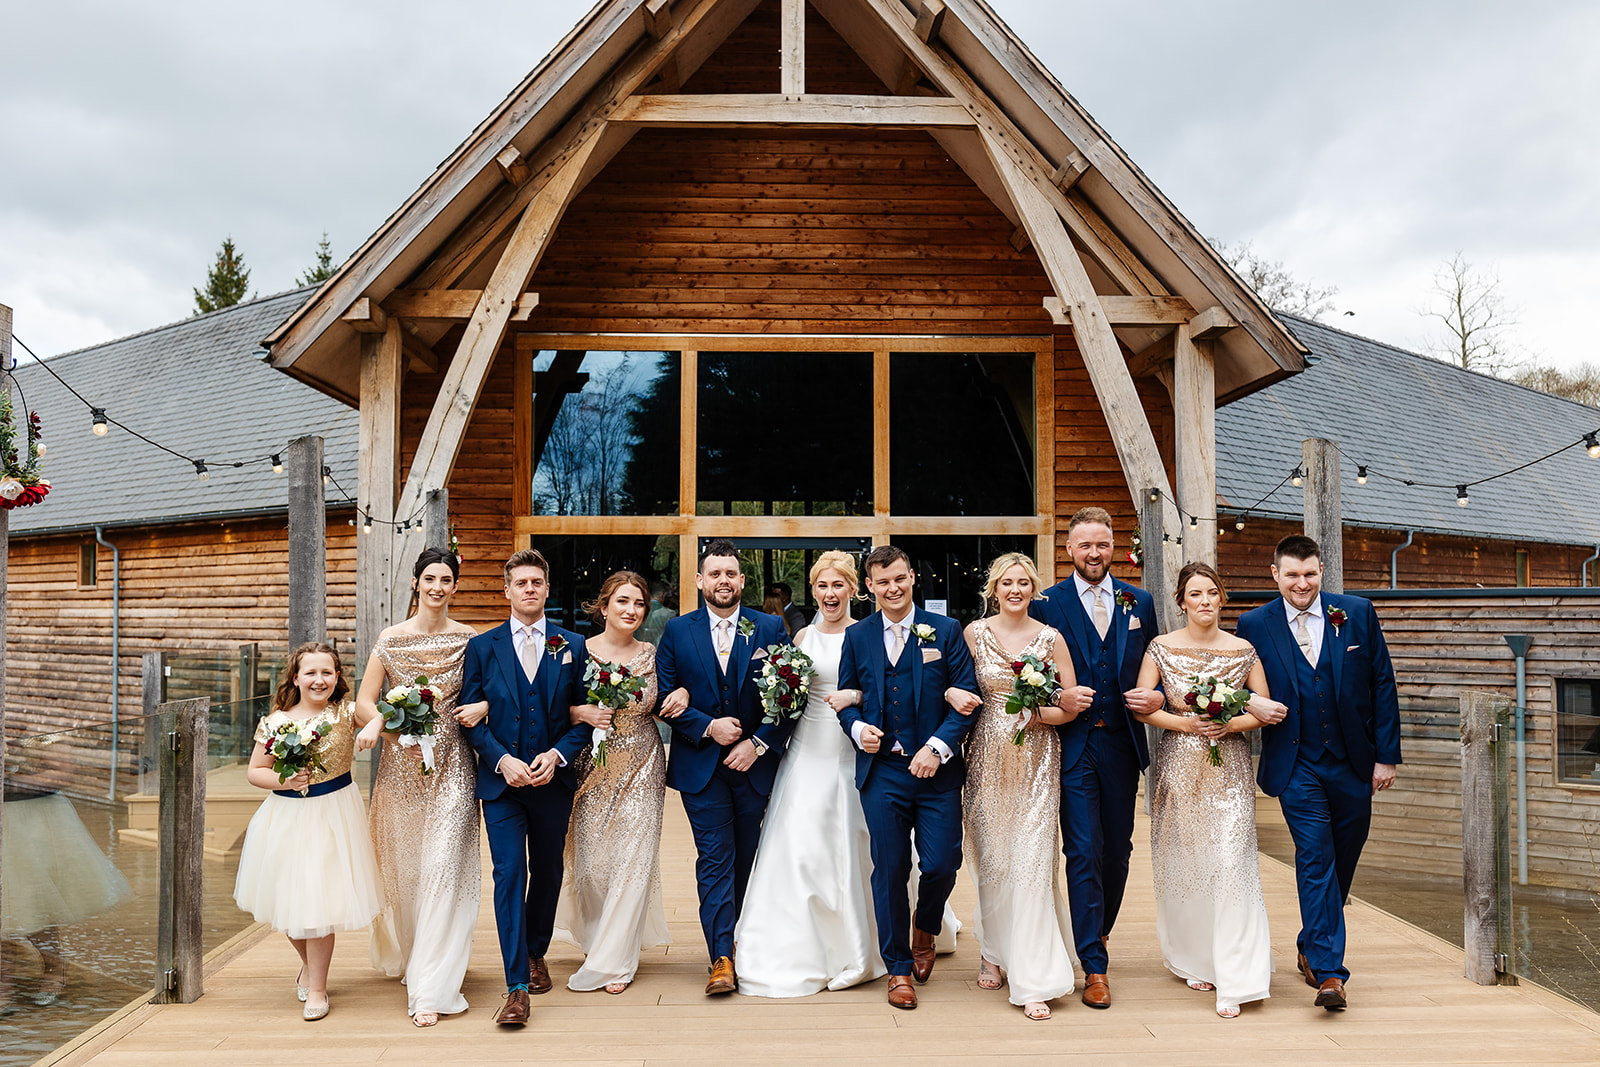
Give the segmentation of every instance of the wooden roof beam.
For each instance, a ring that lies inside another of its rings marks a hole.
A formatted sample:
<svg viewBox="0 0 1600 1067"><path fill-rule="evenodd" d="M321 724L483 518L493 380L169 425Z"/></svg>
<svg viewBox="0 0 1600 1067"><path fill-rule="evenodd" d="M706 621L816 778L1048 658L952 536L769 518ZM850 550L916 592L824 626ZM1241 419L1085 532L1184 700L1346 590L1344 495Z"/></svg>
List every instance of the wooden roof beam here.
<svg viewBox="0 0 1600 1067"><path fill-rule="evenodd" d="M1064 194L1070 191L1092 167L1082 154L1074 149L1070 153L1065 161L1054 169L1051 175L1051 183Z"/></svg>
<svg viewBox="0 0 1600 1067"><path fill-rule="evenodd" d="M509 145L496 156L496 163L506 181L514 187L519 187L526 183L531 176L531 172L526 161L514 145Z"/></svg>
<svg viewBox="0 0 1600 1067"><path fill-rule="evenodd" d="M1193 317L1188 323L1190 339L1195 342L1210 340L1230 329L1236 328L1239 324L1229 313L1219 306L1213 305Z"/></svg>
<svg viewBox="0 0 1600 1067"><path fill-rule="evenodd" d="M376 301L364 296L357 299L341 318L358 332L366 334L384 334L387 329L387 316L383 307Z"/></svg>
<svg viewBox="0 0 1600 1067"><path fill-rule="evenodd" d="M390 314L409 319L436 320L465 320L471 318L483 291L475 289L436 289L432 290L396 290L384 302L383 306ZM539 294L526 291L518 296L510 317L512 321L527 321L539 303Z"/></svg>
<svg viewBox="0 0 1600 1067"><path fill-rule="evenodd" d="M938 39L946 13L945 4L940 0L923 0L913 30L922 42L931 45ZM895 95L910 95L923 75L922 69L907 55L895 83Z"/></svg>
<svg viewBox="0 0 1600 1067"><path fill-rule="evenodd" d="M825 129L892 128L971 128L976 121L966 108L951 100L938 98L820 94L791 97L778 94L729 94L675 95L653 94L633 97L621 103L609 119L614 125L663 128L800 127Z"/></svg>
<svg viewBox="0 0 1600 1067"><path fill-rule="evenodd" d="M782 0L780 17L781 31L780 60L780 92L786 96L798 96L805 93L805 0Z"/></svg>
<svg viewBox="0 0 1600 1067"><path fill-rule="evenodd" d="M1161 297L1143 296L1100 295L1098 301L1102 312L1112 327L1153 326L1188 324L1194 316L1193 308L1185 298L1172 296ZM1071 310L1060 297L1046 297L1042 303L1056 325L1073 325Z"/></svg>
<svg viewBox="0 0 1600 1067"><path fill-rule="evenodd" d="M646 31L652 39L659 41L671 31L674 23L671 0L648 0L644 6L644 15Z"/></svg>

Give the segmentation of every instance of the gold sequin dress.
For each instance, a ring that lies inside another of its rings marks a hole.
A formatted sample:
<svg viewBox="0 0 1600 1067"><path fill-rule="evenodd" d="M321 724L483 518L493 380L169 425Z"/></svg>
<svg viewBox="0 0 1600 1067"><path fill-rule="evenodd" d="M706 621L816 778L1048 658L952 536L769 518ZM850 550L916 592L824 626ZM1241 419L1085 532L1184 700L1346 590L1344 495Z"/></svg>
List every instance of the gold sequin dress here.
<svg viewBox="0 0 1600 1067"><path fill-rule="evenodd" d="M1268 923L1260 881L1255 822L1255 784L1248 741L1243 734L1226 734L1219 742L1222 766L1210 764L1208 740L1198 735L1164 730L1157 744L1151 771L1151 830L1157 929L1165 966L1177 976L1214 984L1218 1009L1267 998L1273 966ZM1196 676L1209 675L1241 688L1258 658L1254 649L1223 650L1178 648L1152 642L1148 651L1159 667L1170 714L1193 715L1183 701Z"/></svg>
<svg viewBox="0 0 1600 1067"><path fill-rule="evenodd" d="M348 778L342 787L306 797L270 792L249 823L241 853L234 896L239 907L292 938L319 938L338 931L368 927L382 905L378 871L359 788ZM323 767L311 773L310 789L349 775L354 749L354 702L348 701L325 710L319 739L310 746ZM265 744L271 731L289 716L277 710L258 723L255 742Z"/></svg>
<svg viewBox="0 0 1600 1067"><path fill-rule="evenodd" d="M1060 741L1055 728L1028 728L1020 745L1012 743L1019 717L1005 713L1006 699L1013 690L1012 656L1000 644L984 619L972 631L973 656L982 703L967 743L967 777L963 795L965 865L977 885L976 931L982 956L1005 972L1010 1000L1015 1005L1047 1001L1073 992L1074 982L1070 912L1060 887L1059 866ZM1022 651L1050 659L1057 631L1046 625Z"/></svg>
<svg viewBox="0 0 1600 1067"><path fill-rule="evenodd" d="M373 927L371 954L373 965L391 976L404 976L409 1012L458 1013L469 1007L461 992L479 909L480 891L479 814L475 794L475 757L453 717L462 681L464 652L471 633L390 634L378 640L367 669L383 666L386 688L428 677L438 715L434 746L435 772L424 777L417 749L403 750L386 740L372 794L371 826L386 903Z"/></svg>
<svg viewBox="0 0 1600 1067"><path fill-rule="evenodd" d="M614 713L603 766L596 764L590 747L582 750L574 767L578 778L565 850L565 875L552 936L575 944L587 954L584 964L568 979L569 990L589 991L634 980L641 950L670 943L662 901L659 854L665 786L665 752L652 712L658 695L653 646L647 644L624 666L647 683L642 694Z"/></svg>

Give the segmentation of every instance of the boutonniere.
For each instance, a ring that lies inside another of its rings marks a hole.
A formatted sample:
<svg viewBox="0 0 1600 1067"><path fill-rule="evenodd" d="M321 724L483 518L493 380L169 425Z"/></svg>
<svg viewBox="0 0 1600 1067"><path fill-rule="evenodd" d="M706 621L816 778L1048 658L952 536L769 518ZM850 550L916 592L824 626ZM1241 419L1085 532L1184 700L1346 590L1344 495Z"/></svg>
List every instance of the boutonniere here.
<svg viewBox="0 0 1600 1067"><path fill-rule="evenodd" d="M750 638L754 633L755 629L754 623L748 618L741 617L737 627L738 634L746 638Z"/></svg>
<svg viewBox="0 0 1600 1067"><path fill-rule="evenodd" d="M1327 610L1326 615L1328 622L1332 624L1335 636L1339 635L1340 629L1347 621L1347 613L1338 607L1331 607Z"/></svg>
<svg viewBox="0 0 1600 1067"><path fill-rule="evenodd" d="M1117 590L1114 598L1116 603L1120 606L1124 615L1128 615L1134 610L1137 605L1136 599L1132 591L1127 589Z"/></svg>
<svg viewBox="0 0 1600 1067"><path fill-rule="evenodd" d="M546 652L553 658L558 658L567 647L567 643L564 637L559 634L555 634L550 636L546 643Z"/></svg>
<svg viewBox="0 0 1600 1067"><path fill-rule="evenodd" d="M936 637L936 631L930 624L922 623L912 625L911 630L912 634L918 639L919 643L925 645L933 642Z"/></svg>

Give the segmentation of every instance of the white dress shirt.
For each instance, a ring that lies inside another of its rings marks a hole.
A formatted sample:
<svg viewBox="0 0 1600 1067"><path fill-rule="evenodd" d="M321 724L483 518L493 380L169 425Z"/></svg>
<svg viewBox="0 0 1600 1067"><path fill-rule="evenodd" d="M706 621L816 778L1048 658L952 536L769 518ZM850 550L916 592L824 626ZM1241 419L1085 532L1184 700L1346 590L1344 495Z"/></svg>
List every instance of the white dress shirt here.
<svg viewBox="0 0 1600 1067"><path fill-rule="evenodd" d="M1305 610L1305 621L1311 647L1320 659L1323 642L1325 623L1325 615L1320 593ZM1293 639L1297 629L1297 620L1303 612L1284 599L1283 604Z"/></svg>
<svg viewBox="0 0 1600 1067"><path fill-rule="evenodd" d="M1086 613L1092 622L1094 618L1094 608L1096 597L1091 591L1098 590L1108 613L1108 619L1112 617L1115 606L1113 579L1109 571L1099 583L1088 583L1074 571L1073 578L1078 595Z"/></svg>
<svg viewBox="0 0 1600 1067"><path fill-rule="evenodd" d="M886 657L892 654L896 640L893 628L897 625L903 627L903 639L902 656L917 647L919 643L912 632L915 615L914 610L897 622L891 621L886 614L882 616L883 620L883 637ZM954 753L943 740L937 737L930 737L926 742L927 747L932 748L938 756L941 764L948 762ZM852 725L852 737L858 748L861 747L861 731L867 724L863 721L858 721ZM903 754L906 752L898 739L891 751Z"/></svg>

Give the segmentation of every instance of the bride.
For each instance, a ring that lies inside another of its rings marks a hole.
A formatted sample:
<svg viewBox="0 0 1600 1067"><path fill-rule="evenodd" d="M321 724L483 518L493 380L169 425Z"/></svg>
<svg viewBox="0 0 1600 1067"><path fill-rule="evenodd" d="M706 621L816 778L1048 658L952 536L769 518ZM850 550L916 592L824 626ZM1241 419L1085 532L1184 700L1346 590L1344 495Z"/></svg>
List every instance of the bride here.
<svg viewBox="0 0 1600 1067"><path fill-rule="evenodd" d="M837 723L837 710L854 702L855 693L835 691L844 632L850 624L849 603L859 587L855 560L843 551L826 551L817 559L809 575L820 617L797 634L795 644L813 660L816 670L805 707L778 770L736 934L740 994L777 998L799 997L873 980L884 974L872 905L870 841L854 777L854 752ZM959 923L947 905L937 948L943 954L954 950Z"/></svg>

